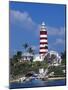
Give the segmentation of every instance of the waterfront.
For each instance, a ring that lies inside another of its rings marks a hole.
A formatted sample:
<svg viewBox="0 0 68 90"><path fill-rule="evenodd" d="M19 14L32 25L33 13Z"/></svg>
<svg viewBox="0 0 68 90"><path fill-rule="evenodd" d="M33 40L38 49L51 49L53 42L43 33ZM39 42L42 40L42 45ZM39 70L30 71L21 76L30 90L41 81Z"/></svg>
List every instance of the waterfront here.
<svg viewBox="0 0 68 90"><path fill-rule="evenodd" d="M43 81L39 79L35 80L35 79L31 80L26 82L20 83L13 82L15 83L10 83L10 89L22 88L26 88L39 87L43 87L56 86L62 86L66 85L66 80L65 79L61 80L49 80Z"/></svg>

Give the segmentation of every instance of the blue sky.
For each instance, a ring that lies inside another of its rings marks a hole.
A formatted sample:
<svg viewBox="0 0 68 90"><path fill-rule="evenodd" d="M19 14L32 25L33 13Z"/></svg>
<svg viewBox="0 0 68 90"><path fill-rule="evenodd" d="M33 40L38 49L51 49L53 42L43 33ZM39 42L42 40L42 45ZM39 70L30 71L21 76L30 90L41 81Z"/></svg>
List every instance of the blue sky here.
<svg viewBox="0 0 68 90"><path fill-rule="evenodd" d="M39 50L39 38L40 26L43 21L44 21L47 28L48 36L48 49L50 50L54 50L58 52L62 52L66 49L64 48L65 46L65 5L51 4L47 4L33 3L17 2L13 2L15 1L11 2L10 0L9 7L10 16L9 23L9 30L10 36L9 34L10 40L10 55L12 55L18 51L23 51L23 49L22 45L25 43L27 43L33 47L38 54Z"/></svg>

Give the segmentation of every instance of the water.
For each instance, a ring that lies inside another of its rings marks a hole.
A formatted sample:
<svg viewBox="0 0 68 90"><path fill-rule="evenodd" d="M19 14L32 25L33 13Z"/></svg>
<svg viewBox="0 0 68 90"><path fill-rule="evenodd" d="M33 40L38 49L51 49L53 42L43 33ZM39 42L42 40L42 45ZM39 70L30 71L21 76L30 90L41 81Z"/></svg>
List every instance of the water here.
<svg viewBox="0 0 68 90"><path fill-rule="evenodd" d="M11 89L20 88L25 88L38 87L43 87L56 86L62 86L66 85L66 80L53 80L47 81L37 80L33 79L33 80L21 83L11 83L10 86Z"/></svg>

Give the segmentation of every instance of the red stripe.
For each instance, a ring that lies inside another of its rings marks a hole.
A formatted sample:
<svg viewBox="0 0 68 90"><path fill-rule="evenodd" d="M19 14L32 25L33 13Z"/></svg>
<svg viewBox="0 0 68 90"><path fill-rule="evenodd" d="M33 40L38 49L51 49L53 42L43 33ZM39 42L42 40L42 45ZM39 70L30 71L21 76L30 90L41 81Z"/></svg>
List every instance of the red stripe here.
<svg viewBox="0 0 68 90"><path fill-rule="evenodd" d="M48 42L40 42L40 44L48 44Z"/></svg>
<svg viewBox="0 0 68 90"><path fill-rule="evenodd" d="M39 52L39 54L44 54L48 52L46 52Z"/></svg>
<svg viewBox="0 0 68 90"><path fill-rule="evenodd" d="M41 36L42 35L47 34L47 31L40 31Z"/></svg>
<svg viewBox="0 0 68 90"><path fill-rule="evenodd" d="M44 37L40 37L40 41L42 39L46 39L47 41L47 36L46 38Z"/></svg>
<svg viewBox="0 0 68 90"><path fill-rule="evenodd" d="M46 47L40 47L40 49L48 49L48 46L44 46Z"/></svg>

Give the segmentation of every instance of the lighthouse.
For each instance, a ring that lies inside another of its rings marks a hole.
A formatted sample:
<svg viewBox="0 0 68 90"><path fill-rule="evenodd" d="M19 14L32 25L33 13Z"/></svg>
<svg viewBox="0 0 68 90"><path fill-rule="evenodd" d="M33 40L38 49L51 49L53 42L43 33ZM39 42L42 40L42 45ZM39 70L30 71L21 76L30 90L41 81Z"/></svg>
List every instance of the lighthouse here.
<svg viewBox="0 0 68 90"><path fill-rule="evenodd" d="M40 48L39 52L40 56L44 56L48 51L48 44L47 31L45 25L45 24L46 23L42 22L40 30Z"/></svg>
<svg viewBox="0 0 68 90"><path fill-rule="evenodd" d="M33 61L43 61L45 56L48 51L48 44L47 31L45 25L45 23L43 21L40 28L40 40L39 44L40 42L39 49L39 54L35 56Z"/></svg>

